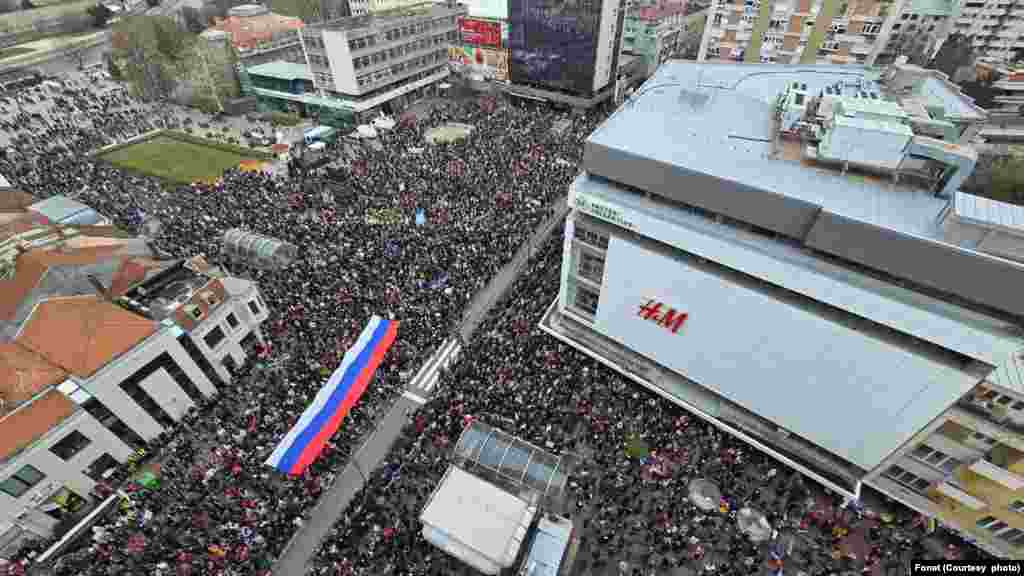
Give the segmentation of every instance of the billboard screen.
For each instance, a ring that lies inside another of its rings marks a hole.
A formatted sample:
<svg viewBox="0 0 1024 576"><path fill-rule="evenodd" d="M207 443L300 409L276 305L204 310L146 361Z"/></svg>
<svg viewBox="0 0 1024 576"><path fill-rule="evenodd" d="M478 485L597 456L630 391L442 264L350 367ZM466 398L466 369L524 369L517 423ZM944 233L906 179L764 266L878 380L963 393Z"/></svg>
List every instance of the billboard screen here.
<svg viewBox="0 0 1024 576"><path fill-rule="evenodd" d="M476 46L485 46L497 48L501 47L501 23L467 18L460 18L459 26L462 39L464 44Z"/></svg>
<svg viewBox="0 0 1024 576"><path fill-rule="evenodd" d="M601 16L601 2L572 2L565 0L509 0L509 22L510 76L513 83L531 84L577 93L592 93Z"/></svg>
<svg viewBox="0 0 1024 576"><path fill-rule="evenodd" d="M478 81L489 80L508 81L508 52L504 50L495 50L474 46L464 45L449 48L449 62L457 72Z"/></svg>

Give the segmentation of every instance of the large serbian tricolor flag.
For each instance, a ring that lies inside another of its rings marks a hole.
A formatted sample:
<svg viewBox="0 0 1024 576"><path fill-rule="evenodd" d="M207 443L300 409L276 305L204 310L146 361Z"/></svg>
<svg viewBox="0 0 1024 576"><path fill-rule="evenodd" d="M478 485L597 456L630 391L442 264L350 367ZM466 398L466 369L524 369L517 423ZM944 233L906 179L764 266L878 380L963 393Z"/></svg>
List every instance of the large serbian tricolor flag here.
<svg viewBox="0 0 1024 576"><path fill-rule="evenodd" d="M363 394L387 351L395 339L399 323L373 316L355 343L345 354L340 364L295 424L271 454L265 463L285 473L299 475L314 461L329 440L338 429L342 420Z"/></svg>

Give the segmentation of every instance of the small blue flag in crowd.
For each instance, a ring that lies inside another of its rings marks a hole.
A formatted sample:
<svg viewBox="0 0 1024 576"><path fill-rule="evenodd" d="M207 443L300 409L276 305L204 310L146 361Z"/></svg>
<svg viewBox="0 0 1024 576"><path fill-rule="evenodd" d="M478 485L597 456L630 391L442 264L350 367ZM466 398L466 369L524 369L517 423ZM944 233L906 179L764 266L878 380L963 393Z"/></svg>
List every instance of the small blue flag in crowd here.
<svg viewBox="0 0 1024 576"><path fill-rule="evenodd" d="M415 215L415 222L416 226L423 226L426 222L426 217L425 210L421 208L417 208Z"/></svg>

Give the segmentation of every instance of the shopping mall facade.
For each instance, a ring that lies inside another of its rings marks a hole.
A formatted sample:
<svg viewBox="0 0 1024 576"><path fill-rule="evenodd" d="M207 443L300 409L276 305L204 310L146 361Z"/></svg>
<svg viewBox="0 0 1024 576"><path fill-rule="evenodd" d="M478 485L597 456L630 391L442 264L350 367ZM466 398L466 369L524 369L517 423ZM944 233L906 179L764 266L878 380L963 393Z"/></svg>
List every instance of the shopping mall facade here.
<svg viewBox="0 0 1024 576"><path fill-rule="evenodd" d="M882 72L848 67L716 64L669 62L585 142L583 171L570 188L560 293L540 324L545 331L656 393L809 476L836 493L858 499L866 485L960 531L981 546L1004 557L1024 557L1024 387L1022 322L1024 303L1015 293L1024 280L1019 238L1024 215L1018 208L961 194L957 185L971 173L976 156L968 144L985 114L939 73L901 65ZM940 117L946 125L941 138L930 124ZM789 136L779 131L791 125L800 128Z"/></svg>

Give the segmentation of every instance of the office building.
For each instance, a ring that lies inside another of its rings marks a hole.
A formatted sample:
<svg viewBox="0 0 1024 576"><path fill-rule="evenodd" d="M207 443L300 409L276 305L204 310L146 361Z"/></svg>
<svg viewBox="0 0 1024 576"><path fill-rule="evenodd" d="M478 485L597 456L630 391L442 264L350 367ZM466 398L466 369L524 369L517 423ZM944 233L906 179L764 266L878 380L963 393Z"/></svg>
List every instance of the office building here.
<svg viewBox="0 0 1024 576"><path fill-rule="evenodd" d="M198 258L174 261L158 259L145 240L129 237L111 226L45 224L16 209L0 210L4 240L0 247L3 270L0 288L0 548L12 548L25 539L49 537L60 524L81 518L97 500L94 487L141 446L172 426L191 407L212 396L263 340L259 326L269 314L254 283L225 275Z"/></svg>
<svg viewBox="0 0 1024 576"><path fill-rule="evenodd" d="M838 493L858 499L866 485L940 521L997 555L1024 557L1024 304L1017 294L1024 273L1024 209L961 193L958 186L973 170L977 155L969 145L986 115L942 75L904 64L879 72L855 67L670 62L586 140L582 172L570 189L560 294L540 324L543 330Z"/></svg>
<svg viewBox="0 0 1024 576"><path fill-rule="evenodd" d="M955 22L954 30L970 38L975 57L988 58L1007 63L1019 58L1024 45L1024 4L1018 1L1008 0L964 0L961 12Z"/></svg>
<svg viewBox="0 0 1024 576"><path fill-rule="evenodd" d="M920 55L916 59L927 61L938 49L950 31L959 11L959 0L932 0L885 2L878 0L782 0L761 2L757 0L716 0L711 9L697 60L723 60L753 63L848 64L882 65L890 63L899 55Z"/></svg>
<svg viewBox="0 0 1024 576"><path fill-rule="evenodd" d="M303 47L315 90L320 98L339 102L362 117L371 117L382 111L389 113L399 112L411 100L434 91L438 83L448 76L448 46L458 39L457 20L466 13L464 8L432 4L421 4L413 7L340 19L308 26L302 32Z"/></svg>

